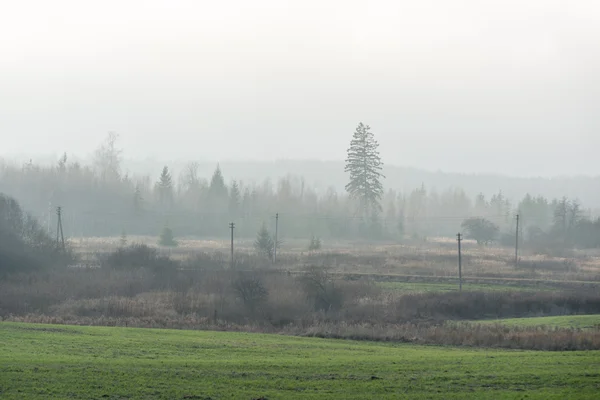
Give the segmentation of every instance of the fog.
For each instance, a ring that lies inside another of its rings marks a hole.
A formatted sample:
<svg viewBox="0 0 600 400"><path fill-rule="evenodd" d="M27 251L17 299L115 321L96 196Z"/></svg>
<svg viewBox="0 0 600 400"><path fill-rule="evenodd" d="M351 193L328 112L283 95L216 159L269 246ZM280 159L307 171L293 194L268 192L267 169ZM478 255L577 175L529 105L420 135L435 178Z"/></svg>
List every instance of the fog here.
<svg viewBox="0 0 600 400"><path fill-rule="evenodd" d="M61 0L4 2L0 14L0 130L2 137L0 155L19 158L60 155L64 152L88 156L109 131L119 132L124 153L131 159L194 160L212 161L298 159L342 160L357 122L369 123L381 145L381 155L386 164L455 172L491 172L515 176L600 175L595 149L600 145L598 107L600 100L600 4L592 0L568 1L326 1L225 1L221 2L111 1L93 3Z"/></svg>
<svg viewBox="0 0 600 400"><path fill-rule="evenodd" d="M598 392L598 375L589 373L600 357L600 221L600 0L297 0L123 0L0 1L0 349L7 348L11 368L0 368L0 392L7 398L57 397L272 398L304 393L323 398L380 398L396 392L417 398L479 393L503 395L523 390L537 398L551 389L569 398ZM523 370L501 368L524 359ZM404 363L389 363L395 351ZM69 362L70 370L51 368Z"/></svg>

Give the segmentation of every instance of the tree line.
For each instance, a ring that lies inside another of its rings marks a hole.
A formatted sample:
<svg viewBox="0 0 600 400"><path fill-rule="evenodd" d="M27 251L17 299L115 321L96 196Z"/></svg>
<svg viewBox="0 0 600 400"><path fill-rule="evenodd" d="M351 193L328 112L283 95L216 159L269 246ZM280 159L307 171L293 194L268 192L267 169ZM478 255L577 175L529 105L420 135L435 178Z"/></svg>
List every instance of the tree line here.
<svg viewBox="0 0 600 400"><path fill-rule="evenodd" d="M52 166L38 165L31 161L20 166L5 163L0 165L0 191L16 199L23 207L40 221L41 227L51 232L56 224L55 208L62 205L66 236L114 236L125 232L131 235L158 235L167 227L177 236L228 237L228 222L235 221L237 236L253 238L263 225L273 228L275 213L279 213L283 237L309 239L313 237L348 239L360 238L398 240L408 237L451 236L464 229L466 220L476 217L488 221L496 232L490 240L497 241L507 240L515 230L515 215L520 214L523 239L527 241L554 241L569 246L600 247L600 221L590 219L589 213L575 199L549 199L528 195L514 204L500 191L488 198L483 193L472 199L459 187L439 192L424 184L408 192L395 191L381 172L383 163L378 152L378 144L369 126L360 123L352 137L346 161L346 169L349 179L345 192L339 193L332 187L320 192L308 185L302 177L289 175L275 181L243 182L227 176L217 164L211 177L200 176L198 163L190 162L176 178L166 164L158 176L131 176L123 172L122 153L118 146L118 135L111 133L96 150L92 162L86 165L70 161L66 153Z"/></svg>

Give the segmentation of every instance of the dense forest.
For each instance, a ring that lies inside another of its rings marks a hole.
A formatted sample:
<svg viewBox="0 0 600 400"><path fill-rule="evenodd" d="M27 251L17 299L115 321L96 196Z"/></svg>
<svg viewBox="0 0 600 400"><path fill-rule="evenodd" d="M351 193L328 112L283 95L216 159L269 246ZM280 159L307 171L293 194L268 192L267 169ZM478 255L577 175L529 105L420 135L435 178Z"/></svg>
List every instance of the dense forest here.
<svg viewBox="0 0 600 400"><path fill-rule="evenodd" d="M123 232L133 235L158 235L166 225L178 236L227 238L229 222L235 222L238 237L253 237L264 223L270 230L274 225L276 212L279 216L281 237L308 238L314 236L339 239L354 239L359 238L397 240L408 237L452 236L465 227L465 220L476 218L484 219L494 226L494 240L514 242L516 215L520 215L520 230L524 241L557 242L584 247L597 247L599 240L600 222L592 220L589 212L575 199L562 198L552 199L528 195L517 201L512 201L500 191L490 197L480 194L471 199L462 189L457 187L438 192L423 184L409 191L394 190L392 182L384 182L377 208L367 214L357 213L359 206L357 199L332 187L322 191L313 188L300 176L287 175L274 181L267 179L260 183L237 181L216 165L212 176L200 176L198 164L191 161L178 176L174 176L166 165L159 176L130 176L122 171L122 153L118 146L116 135L110 134L95 152L93 162L88 165L70 161L66 153L52 166L44 166L31 162L20 165L6 163L0 164L0 192L14 198L49 231L55 230L57 206L62 207L64 230L67 237L119 235Z"/></svg>

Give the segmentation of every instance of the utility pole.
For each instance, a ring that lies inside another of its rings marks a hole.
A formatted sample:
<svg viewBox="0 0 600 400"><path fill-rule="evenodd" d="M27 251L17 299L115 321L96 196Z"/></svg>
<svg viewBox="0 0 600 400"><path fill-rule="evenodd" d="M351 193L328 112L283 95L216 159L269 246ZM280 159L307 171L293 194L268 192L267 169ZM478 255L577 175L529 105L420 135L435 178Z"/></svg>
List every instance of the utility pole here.
<svg viewBox="0 0 600 400"><path fill-rule="evenodd" d="M231 268L235 267L234 266L234 231L235 225L232 221L229 225L229 227L231 231Z"/></svg>
<svg viewBox="0 0 600 400"><path fill-rule="evenodd" d="M57 226L56 237L57 247L62 244L62 249L64 253L65 250L65 245L63 229L62 222L62 210L60 206L58 206L57 209Z"/></svg>
<svg viewBox="0 0 600 400"><path fill-rule="evenodd" d="M462 237L461 233L457 233L458 251L458 257L459 277L459 290L461 293L462 289L462 264L461 245Z"/></svg>
<svg viewBox="0 0 600 400"><path fill-rule="evenodd" d="M515 267L518 267L518 255L519 235L519 223L520 217L518 213L516 216L516 232L515 251Z"/></svg>
<svg viewBox="0 0 600 400"><path fill-rule="evenodd" d="M275 228L275 242L273 258L273 262L276 263L277 254L278 242L278 227L279 213L276 213L275 220L276 221Z"/></svg>
<svg viewBox="0 0 600 400"><path fill-rule="evenodd" d="M49 202L48 206L46 222L47 228L47 232L49 236L51 233L51 216L53 207L52 206L51 202Z"/></svg>

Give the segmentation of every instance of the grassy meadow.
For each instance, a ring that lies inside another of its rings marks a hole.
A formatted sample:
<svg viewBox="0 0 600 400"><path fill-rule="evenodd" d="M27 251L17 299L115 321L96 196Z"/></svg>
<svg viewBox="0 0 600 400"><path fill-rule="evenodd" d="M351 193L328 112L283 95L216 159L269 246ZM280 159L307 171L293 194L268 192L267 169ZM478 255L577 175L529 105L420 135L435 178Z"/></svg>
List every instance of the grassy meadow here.
<svg viewBox="0 0 600 400"><path fill-rule="evenodd" d="M291 399L299 398L358 399L376 398L447 399L481 398L534 399L596 398L600 387L600 351L548 352L480 349L348 341L243 333L98 327L81 327L1 322L0 330L0 398L5 399Z"/></svg>

